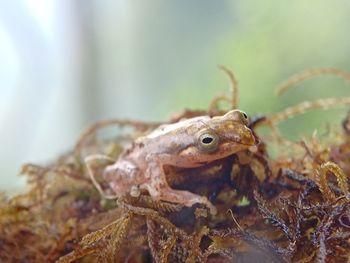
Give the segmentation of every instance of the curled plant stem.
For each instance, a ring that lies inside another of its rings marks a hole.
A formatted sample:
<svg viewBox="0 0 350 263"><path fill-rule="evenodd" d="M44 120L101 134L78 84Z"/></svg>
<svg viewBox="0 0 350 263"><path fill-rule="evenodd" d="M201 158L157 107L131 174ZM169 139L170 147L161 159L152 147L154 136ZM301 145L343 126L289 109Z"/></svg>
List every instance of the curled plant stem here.
<svg viewBox="0 0 350 263"><path fill-rule="evenodd" d="M336 202L336 197L335 195L331 190L328 184L327 176L327 172L331 172L336 176L338 185L344 195L347 195L349 192L347 185L347 178L343 171L340 169L338 165L332 162L327 162L323 164L321 164L319 168L315 170L316 176L316 183L320 190L323 194L325 198L332 202Z"/></svg>
<svg viewBox="0 0 350 263"><path fill-rule="evenodd" d="M256 125L256 127L259 127L268 124L276 125L280 122L282 121L304 113L309 110L314 109L319 109L337 108L346 106L350 106L350 98L329 98L327 99L321 99L313 101L306 101L296 105L289 107L284 110L269 117L264 121L263 121Z"/></svg>
<svg viewBox="0 0 350 263"><path fill-rule="evenodd" d="M326 176L326 171L320 167L320 168L315 170L316 178L316 183L319 189L322 193L325 198L329 201L333 202L337 199L336 198L333 192L330 190Z"/></svg>
<svg viewBox="0 0 350 263"><path fill-rule="evenodd" d="M219 69L223 70L228 76L230 81L232 94L231 101L231 105L232 109L236 109L238 106L238 96L237 81L235 77L234 76L233 72L229 69L222 65L218 65Z"/></svg>
<svg viewBox="0 0 350 263"><path fill-rule="evenodd" d="M218 108L218 103L222 101L231 102L229 98L225 95L221 95L221 96L214 97L211 101L209 107L208 113L212 116L221 112L220 111Z"/></svg>
<svg viewBox="0 0 350 263"><path fill-rule="evenodd" d="M334 174L336 176L338 185L343 194L346 195L349 193L347 182L347 178L346 176L340 167L336 164L332 162L328 162L320 166L324 169L328 170Z"/></svg>
<svg viewBox="0 0 350 263"><path fill-rule="evenodd" d="M281 84L279 86L276 90L277 95L281 95L284 93L294 85L312 77L320 75L331 75L343 78L344 79L348 82L350 82L350 73L347 72L339 69L333 68L316 68L312 69L308 69L297 74L288 79Z"/></svg>

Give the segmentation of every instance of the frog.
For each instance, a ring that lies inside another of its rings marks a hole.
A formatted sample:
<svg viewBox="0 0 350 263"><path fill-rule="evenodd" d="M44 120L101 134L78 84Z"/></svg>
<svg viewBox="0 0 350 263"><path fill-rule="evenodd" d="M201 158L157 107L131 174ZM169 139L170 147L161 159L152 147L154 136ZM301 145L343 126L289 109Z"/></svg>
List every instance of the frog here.
<svg viewBox="0 0 350 263"><path fill-rule="evenodd" d="M117 198L129 194L133 196L139 196L145 189L154 200L163 201L179 204L190 208L195 204L202 204L208 208L212 214L216 214L216 208L206 197L184 190L179 190L171 188L167 181L165 167L190 168L200 167L217 160L223 159L228 156L249 150L254 151L257 147L258 140L248 125L248 115L242 111L236 109L219 116L199 116L181 120L175 123L161 125L146 135L136 138L131 145L120 154L115 162L104 168L102 175Z"/></svg>

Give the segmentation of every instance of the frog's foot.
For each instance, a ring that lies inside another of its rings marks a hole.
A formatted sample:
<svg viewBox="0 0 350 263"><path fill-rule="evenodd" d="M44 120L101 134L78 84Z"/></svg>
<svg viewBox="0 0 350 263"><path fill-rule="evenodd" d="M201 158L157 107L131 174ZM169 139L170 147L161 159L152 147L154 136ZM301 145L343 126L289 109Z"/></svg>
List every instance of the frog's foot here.
<svg viewBox="0 0 350 263"><path fill-rule="evenodd" d="M150 187L147 187L148 190L151 196L157 199L164 201L175 203L182 204L188 207L190 207L198 203L203 204L208 208L209 208L211 214L213 215L217 214L217 210L215 206L204 196L197 195L188 191L180 190L176 190L169 187L167 187L159 189L150 189Z"/></svg>

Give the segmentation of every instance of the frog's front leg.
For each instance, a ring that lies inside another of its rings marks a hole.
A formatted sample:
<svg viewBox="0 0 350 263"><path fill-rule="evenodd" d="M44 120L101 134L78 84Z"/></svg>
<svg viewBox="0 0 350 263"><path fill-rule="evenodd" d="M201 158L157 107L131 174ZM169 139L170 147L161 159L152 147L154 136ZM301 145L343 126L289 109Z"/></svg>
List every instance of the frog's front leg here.
<svg viewBox="0 0 350 263"><path fill-rule="evenodd" d="M149 180L145 183L141 185L141 188L145 188L153 198L160 200L165 201L181 204L190 207L197 203L203 204L210 209L211 214L217 214L217 209L205 196L201 196L188 191L172 189L168 184L163 170L163 166L157 162L149 162L149 165L145 175Z"/></svg>
<svg viewBox="0 0 350 263"><path fill-rule="evenodd" d="M128 160L120 159L113 164L108 166L104 169L103 176L104 179L109 182L110 187L118 197L120 197L126 194L130 194L132 196L136 197L140 195L139 186L141 184L145 181L142 176L140 169L132 162Z"/></svg>

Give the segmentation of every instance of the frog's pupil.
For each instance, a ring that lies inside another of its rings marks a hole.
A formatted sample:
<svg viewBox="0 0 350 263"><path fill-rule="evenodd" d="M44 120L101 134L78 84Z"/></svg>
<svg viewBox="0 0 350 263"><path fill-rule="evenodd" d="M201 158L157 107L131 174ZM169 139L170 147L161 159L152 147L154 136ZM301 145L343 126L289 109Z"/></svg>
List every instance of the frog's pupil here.
<svg viewBox="0 0 350 263"><path fill-rule="evenodd" d="M213 140L213 138L211 137L206 137L202 139L202 143L206 144L210 144Z"/></svg>

